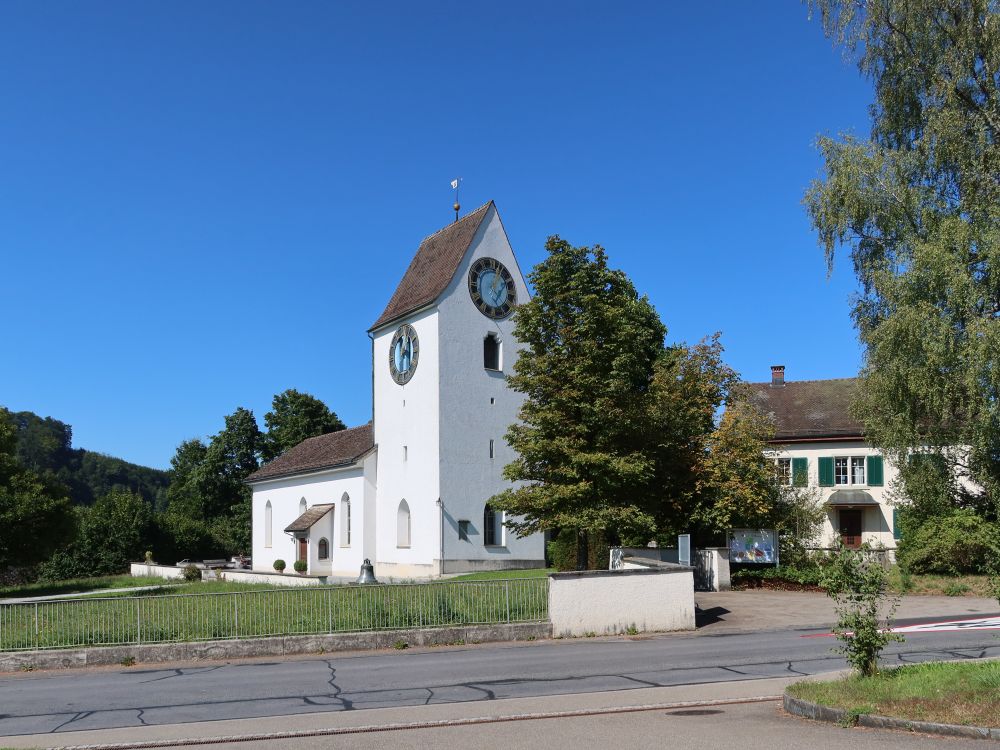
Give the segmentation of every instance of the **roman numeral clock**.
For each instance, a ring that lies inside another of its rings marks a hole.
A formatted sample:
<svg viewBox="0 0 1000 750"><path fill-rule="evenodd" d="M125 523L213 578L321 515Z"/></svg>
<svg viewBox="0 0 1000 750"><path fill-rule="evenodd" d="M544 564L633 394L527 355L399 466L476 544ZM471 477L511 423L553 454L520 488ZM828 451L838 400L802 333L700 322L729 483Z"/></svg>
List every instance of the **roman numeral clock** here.
<svg viewBox="0 0 1000 750"><path fill-rule="evenodd" d="M516 288L511 274L501 262L493 258L484 257L477 260L470 269L468 283L471 298L481 313L492 319L500 319L508 316L516 303Z"/></svg>

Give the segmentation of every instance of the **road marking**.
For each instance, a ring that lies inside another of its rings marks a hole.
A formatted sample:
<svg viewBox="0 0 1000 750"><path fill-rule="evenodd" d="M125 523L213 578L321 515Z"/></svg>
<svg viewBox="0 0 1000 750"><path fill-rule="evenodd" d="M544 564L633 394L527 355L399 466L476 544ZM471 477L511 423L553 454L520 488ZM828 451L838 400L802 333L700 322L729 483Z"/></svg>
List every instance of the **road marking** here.
<svg viewBox="0 0 1000 750"><path fill-rule="evenodd" d="M462 726L492 723L580 717L614 714L715 706L775 702L784 698L780 695L758 697L676 702L575 710L488 716L443 720L410 722L393 724L303 730L201 738L185 738L139 742L77 745L50 747L46 750L144 750L154 748L168 748L182 746L267 741L301 738Z"/></svg>
<svg viewBox="0 0 1000 750"><path fill-rule="evenodd" d="M904 634L947 632L955 632L975 630L1000 630L1000 616L991 616L934 622L900 626L890 628L888 632ZM835 633L824 633L820 634L807 634L800 637L810 638L833 637Z"/></svg>

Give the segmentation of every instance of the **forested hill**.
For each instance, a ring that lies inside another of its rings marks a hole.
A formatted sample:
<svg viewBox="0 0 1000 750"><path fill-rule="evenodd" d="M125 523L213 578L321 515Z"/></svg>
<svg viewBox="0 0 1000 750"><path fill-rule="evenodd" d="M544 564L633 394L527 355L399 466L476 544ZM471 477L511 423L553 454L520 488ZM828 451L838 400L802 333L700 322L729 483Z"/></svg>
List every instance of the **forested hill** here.
<svg viewBox="0 0 1000 750"><path fill-rule="evenodd" d="M126 488L142 495L158 509L164 509L166 502L166 491L169 481L169 472L127 462L121 459L79 448L72 448L72 426L50 417L43 418L29 411L11 413L17 432L17 456L25 466L41 474L52 477L69 489L70 497L74 504L89 505L115 487Z"/></svg>

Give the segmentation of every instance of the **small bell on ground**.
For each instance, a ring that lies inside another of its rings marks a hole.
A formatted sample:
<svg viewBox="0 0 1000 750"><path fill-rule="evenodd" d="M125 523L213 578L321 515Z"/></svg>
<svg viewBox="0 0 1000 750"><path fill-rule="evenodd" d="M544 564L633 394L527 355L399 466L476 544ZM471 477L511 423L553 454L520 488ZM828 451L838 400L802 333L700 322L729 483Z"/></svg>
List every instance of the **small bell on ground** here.
<svg viewBox="0 0 1000 750"><path fill-rule="evenodd" d="M374 570L370 560L366 558L362 564L360 574L356 582L358 584L378 584L374 574Z"/></svg>

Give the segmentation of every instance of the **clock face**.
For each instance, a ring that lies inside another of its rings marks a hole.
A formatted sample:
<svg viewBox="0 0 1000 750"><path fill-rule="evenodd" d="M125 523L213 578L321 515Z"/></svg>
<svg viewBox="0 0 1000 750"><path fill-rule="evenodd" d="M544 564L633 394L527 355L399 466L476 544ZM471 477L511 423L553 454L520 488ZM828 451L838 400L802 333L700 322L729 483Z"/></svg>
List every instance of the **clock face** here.
<svg viewBox="0 0 1000 750"><path fill-rule="evenodd" d="M392 339L389 352L389 366L391 376L396 383L402 385L406 383L412 378L417 366L419 354L419 342L418 337L413 327L408 324L404 324L398 328Z"/></svg>
<svg viewBox="0 0 1000 750"><path fill-rule="evenodd" d="M516 290L512 276L505 266L496 259L485 257L479 259L472 265L469 275L469 289L472 300L479 310L488 317L498 319L506 317L511 311L516 302Z"/></svg>

